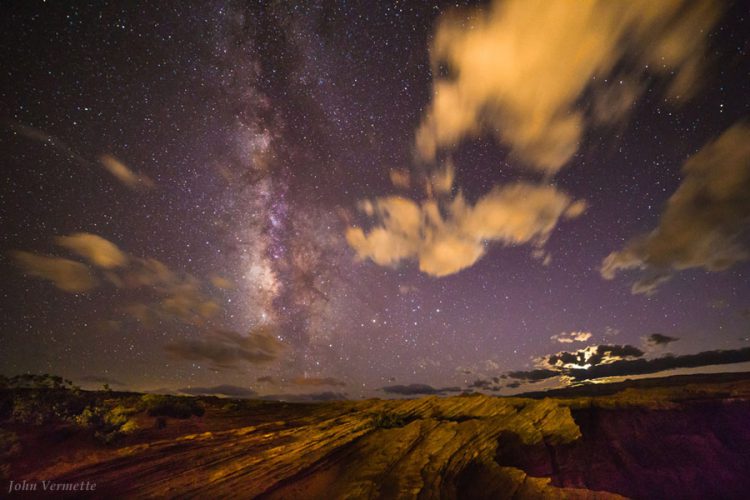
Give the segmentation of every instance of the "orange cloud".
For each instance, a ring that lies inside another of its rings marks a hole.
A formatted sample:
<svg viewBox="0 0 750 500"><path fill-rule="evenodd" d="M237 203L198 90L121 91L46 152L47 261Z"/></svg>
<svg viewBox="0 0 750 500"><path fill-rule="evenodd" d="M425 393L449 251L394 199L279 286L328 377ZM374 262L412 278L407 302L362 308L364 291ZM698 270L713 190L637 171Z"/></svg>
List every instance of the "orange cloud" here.
<svg viewBox="0 0 750 500"><path fill-rule="evenodd" d="M358 227L349 227L345 238L361 259L369 259L379 265L394 266L404 260L416 259L422 272L439 277L456 273L472 265L486 253L486 242L496 241L507 245L532 244L536 247L542 247L561 218L579 217L585 208L585 201L574 201L564 193L551 186L541 186L525 183L517 183L496 188L478 200L474 206L468 204L460 194L451 200L442 201L430 199L420 204L404 197L392 196L369 201L363 205L363 212L376 217L376 225L368 233Z"/></svg>
<svg viewBox="0 0 750 500"><path fill-rule="evenodd" d="M389 176L392 183L395 187L403 189L409 189L411 182L411 177L408 171L404 170L391 169L389 172Z"/></svg>
<svg viewBox="0 0 750 500"><path fill-rule="evenodd" d="M235 287L234 283L230 280L221 276L215 275L210 278L210 280L212 285L216 288L226 290L232 289Z"/></svg>
<svg viewBox="0 0 750 500"><path fill-rule="evenodd" d="M135 172L128 167L118 159L110 155L102 155L99 159L104 168L118 180L127 187L133 190L146 190L153 189L156 185L147 175Z"/></svg>
<svg viewBox="0 0 750 500"><path fill-rule="evenodd" d="M83 257L96 266L105 269L109 269L121 267L127 264L128 260L127 256L115 245L109 241L95 234L79 232L68 236L63 236L55 238L55 242L59 245L66 248Z"/></svg>
<svg viewBox="0 0 750 500"><path fill-rule="evenodd" d="M495 0L489 9L444 16L439 22L431 49L431 58L436 76L446 67L447 77L435 79L432 101L416 134L417 150L424 159L433 160L438 149L455 145L464 138L491 131L526 164L544 173L555 173L566 164L577 150L587 127L596 122L622 119L645 87L642 83L647 75L669 80L668 95L676 99L688 98L698 83L699 63L704 53L705 37L718 18L722 3L700 0L633 0L627 1L595 0L575 2L564 0ZM580 103L583 94L592 95L593 108L590 114Z"/></svg>
<svg viewBox="0 0 750 500"><path fill-rule="evenodd" d="M98 282L87 266L78 262L63 258L46 256L24 251L13 251L11 255L15 262L26 274L50 281L58 288L66 292L75 293L85 292L96 287Z"/></svg>

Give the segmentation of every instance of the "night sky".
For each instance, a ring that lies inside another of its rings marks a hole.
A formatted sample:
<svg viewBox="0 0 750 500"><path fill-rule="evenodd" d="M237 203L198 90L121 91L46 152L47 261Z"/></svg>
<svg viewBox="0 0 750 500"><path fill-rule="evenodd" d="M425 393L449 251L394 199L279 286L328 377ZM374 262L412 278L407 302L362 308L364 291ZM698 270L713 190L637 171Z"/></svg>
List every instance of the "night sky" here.
<svg viewBox="0 0 750 500"><path fill-rule="evenodd" d="M661 1L601 2L505 0L476 5L424 2L12 2L3 6L0 52L0 253L0 374L50 372L95 388L106 382L117 389L297 396L313 399L447 393L469 388L499 394L619 376L672 373L663 370L739 370L750 360L750 124L750 4L746 2Z"/></svg>

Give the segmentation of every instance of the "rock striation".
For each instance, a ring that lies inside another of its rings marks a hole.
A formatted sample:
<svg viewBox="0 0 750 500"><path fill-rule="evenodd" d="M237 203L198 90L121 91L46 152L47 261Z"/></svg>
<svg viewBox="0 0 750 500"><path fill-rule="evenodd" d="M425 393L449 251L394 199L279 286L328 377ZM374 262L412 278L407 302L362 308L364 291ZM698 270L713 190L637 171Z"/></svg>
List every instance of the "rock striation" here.
<svg viewBox="0 0 750 500"><path fill-rule="evenodd" d="M303 405L272 403L249 407L232 421L241 425L216 425L212 430L132 443L63 467L59 463L28 473L26 479L44 478L59 481L92 481L98 484L97 495L137 498L170 497L192 498L345 499L380 498L414 499L453 498L742 498L750 488L750 380L722 384L626 389L606 396L555 398L502 398L478 395L408 400L374 400ZM203 420L220 421L218 410L208 410Z"/></svg>

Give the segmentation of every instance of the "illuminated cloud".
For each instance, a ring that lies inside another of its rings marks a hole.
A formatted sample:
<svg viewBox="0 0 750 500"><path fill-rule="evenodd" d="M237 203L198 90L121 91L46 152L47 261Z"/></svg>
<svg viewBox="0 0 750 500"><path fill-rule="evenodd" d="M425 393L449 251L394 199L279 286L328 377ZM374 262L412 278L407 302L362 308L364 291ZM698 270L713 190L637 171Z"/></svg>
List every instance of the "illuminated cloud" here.
<svg viewBox="0 0 750 500"><path fill-rule="evenodd" d="M562 0L495 0L488 9L444 16L438 24L430 52L435 75L446 74L434 81L432 101L416 134L417 149L424 159L433 160L438 149L453 146L463 139L491 131L519 158L531 167L546 173L555 173L566 164L577 150L587 128L597 122L622 120L645 88L644 79L657 77L668 81L668 96L677 99L689 97L696 88L706 35L719 17L722 3L699 0L638 0L623 2L604 0L573 2ZM592 109L585 109L581 103L584 95L591 97Z"/></svg>
<svg viewBox="0 0 750 500"><path fill-rule="evenodd" d="M181 339L166 345L165 349L174 356L185 360L210 363L219 368L237 368L243 363L260 364L276 360L284 345L276 337L274 330L268 327L263 327L255 330L246 335L231 331L213 331L201 338L193 339Z"/></svg>
<svg viewBox="0 0 750 500"><path fill-rule="evenodd" d="M92 265L105 269L109 269L121 267L127 264L128 260L127 256L115 245L109 241L101 237L94 234L81 232L73 234L69 236L62 236L54 239L57 244L70 250L89 261Z"/></svg>
<svg viewBox="0 0 750 500"><path fill-rule="evenodd" d="M542 359L542 364L551 369L564 369L583 368L587 369L593 366L610 363L624 359L641 357L645 354L642 350L630 345L597 345L588 347L572 352L561 352L550 355Z"/></svg>
<svg viewBox="0 0 750 500"><path fill-rule="evenodd" d="M659 287L670 280L672 276L668 273L658 272L652 273L635 281L631 287L631 292L635 295L643 295L650 296L654 295Z"/></svg>
<svg viewBox="0 0 750 500"><path fill-rule="evenodd" d="M171 287L180 280L178 274L170 269L165 263L153 258L133 258L131 266L127 269L122 278L124 286L129 288L146 287L151 287L157 289L167 289Z"/></svg>
<svg viewBox="0 0 750 500"><path fill-rule="evenodd" d="M91 167L92 163L81 155L66 143L59 139L41 130L16 123L11 123L10 128L15 132L31 140L37 141L41 143L49 146L55 149L65 157L83 167Z"/></svg>
<svg viewBox="0 0 750 500"><path fill-rule="evenodd" d="M442 195L449 194L453 186L455 175L453 164L449 162L444 167L433 172L430 178L429 186L431 187L431 194Z"/></svg>
<svg viewBox="0 0 750 500"><path fill-rule="evenodd" d="M130 266L120 277L121 287L132 289L141 289L144 294L142 301L125 305L122 309L127 314L141 323L150 326L159 321L175 320L185 324L203 326L222 311L222 306L203 291L203 283L192 275L173 271L165 264L153 258L144 259L132 257Z"/></svg>
<svg viewBox="0 0 750 500"><path fill-rule="evenodd" d="M552 340L561 343L565 343L584 342L588 341L592 336L591 332L577 331L579 332L572 331L574 332L562 332L559 334L554 335L549 338Z"/></svg>
<svg viewBox="0 0 750 500"><path fill-rule="evenodd" d="M207 320L212 318L221 310L221 306L213 300L204 298L198 289L183 289L177 288L161 301L159 305L160 310L167 314L180 319L185 322L196 325L201 325Z"/></svg>
<svg viewBox="0 0 750 500"><path fill-rule="evenodd" d="M634 359L622 360L608 364L598 365L587 370L575 369L568 373L575 380L587 380L608 377L649 374L679 368L697 368L707 366L732 364L750 361L750 347L741 349L705 351L694 354L674 356L665 356L653 359Z"/></svg>
<svg viewBox="0 0 750 500"><path fill-rule="evenodd" d="M598 345L572 352L562 352L541 358L539 368L533 370L508 372L507 375L512 378L529 382L534 382L562 376L574 381L590 380L609 377L647 374L680 368L697 368L706 366L738 363L750 361L750 348L745 348L730 350L716 350L676 356L671 355L650 359L646 359L642 350L630 345ZM653 334L645 339L649 346L665 345L679 339L659 334Z"/></svg>
<svg viewBox="0 0 750 500"><path fill-rule="evenodd" d="M621 270L641 270L645 275L632 286L632 293L651 294L676 271L693 268L701 268L711 272L724 270L749 257L741 236L747 231L750 215L750 125L739 123L730 128L687 161L682 168L683 176L681 184L669 200L656 228L649 233L635 237L626 244L624 249L612 253L602 262L601 273L605 279L613 279Z"/></svg>
<svg viewBox="0 0 750 500"><path fill-rule="evenodd" d="M135 172L119 160L111 155L102 155L99 159L104 168L125 186L133 190L146 190L153 189L156 185L147 175Z"/></svg>
<svg viewBox="0 0 750 500"><path fill-rule="evenodd" d="M376 225L367 232L357 227L349 227L345 238L361 259L369 259L382 266L394 266L405 260L416 259L421 271L432 276L448 276L471 266L486 253L487 243L498 242L507 245L533 244L537 249L543 246L561 218L576 218L586 209L585 201L573 201L568 195L551 186L516 183L498 187L482 197L472 207L460 194L451 200L436 200L431 198L420 204L400 196L385 197L363 203L363 212L376 218ZM447 180L437 184L444 193L450 190Z"/></svg>
<svg viewBox="0 0 750 500"><path fill-rule="evenodd" d="M104 280L118 288L140 291L138 302L127 303L120 308L124 313L145 325L152 326L158 322L175 320L185 324L203 326L222 311L221 305L203 292L203 283L192 275L173 271L165 264L155 259L129 256L112 243L101 237L90 233L76 233L69 236L58 237L54 240L59 245L69 249L103 270ZM15 252L13 256L17 263L29 274L53 281L57 287L70 292L86 291L97 285L98 281L87 266L64 258L42 256L26 252Z"/></svg>
<svg viewBox="0 0 750 500"><path fill-rule="evenodd" d="M389 176L393 186L402 189L407 189L410 187L411 181L410 175L408 171L404 170L394 169L389 170Z"/></svg>
<svg viewBox="0 0 750 500"><path fill-rule="evenodd" d="M138 299L119 305L119 311L149 328L167 322L174 322L203 328L223 312L221 304L204 292L204 283L193 275L174 271L157 259L129 256L108 240L92 233L76 233L71 235L54 238L57 244L74 252L102 270L103 281L123 290L138 290ZM15 261L27 274L52 281L58 288L71 293L85 292L99 285L99 281L90 268L81 263L58 257L45 256L23 251L15 251L11 255ZM226 285L230 281L213 277L213 286Z"/></svg>
<svg viewBox="0 0 750 500"><path fill-rule="evenodd" d="M46 256L24 251L13 251L11 256L19 267L28 275L50 281L58 288L69 293L77 293L89 291L98 285L98 281L86 265L78 262L63 258Z"/></svg>
<svg viewBox="0 0 750 500"><path fill-rule="evenodd" d="M602 347L620 347L620 353L615 356L609 356L606 360L585 367L579 364L581 360L577 353L559 353L572 356L576 361L563 364L558 363L550 368L511 372L507 374L512 378L532 382L544 380L559 376L563 376L572 381L581 381L612 377L650 374L680 368L697 368L715 365L722 365L746 362L750 361L750 348L745 348L730 350L721 350L705 351L693 354L675 356L669 355L652 359L644 359L640 350L631 346L598 346Z"/></svg>
<svg viewBox="0 0 750 500"><path fill-rule="evenodd" d="M538 369L507 372L507 377L528 382L537 382L560 376L570 377L571 373L590 370L596 367L633 359L640 358L645 354L642 350L630 345L593 345L571 352L563 351L543 357L537 360Z"/></svg>
<svg viewBox="0 0 750 500"><path fill-rule="evenodd" d="M211 284L216 288L224 290L229 290L235 287L234 283L230 280L226 278L219 276L214 276L210 277Z"/></svg>
<svg viewBox="0 0 750 500"><path fill-rule="evenodd" d="M63 141L41 130L16 123L11 123L10 128L17 133L29 139L40 142L55 149L69 159L75 162L82 167L91 168L95 166L94 163L80 154L74 149ZM103 155L99 157L100 164L120 182L132 190L141 191L149 190L155 188L155 183L145 174L134 172L119 160L111 155Z"/></svg>

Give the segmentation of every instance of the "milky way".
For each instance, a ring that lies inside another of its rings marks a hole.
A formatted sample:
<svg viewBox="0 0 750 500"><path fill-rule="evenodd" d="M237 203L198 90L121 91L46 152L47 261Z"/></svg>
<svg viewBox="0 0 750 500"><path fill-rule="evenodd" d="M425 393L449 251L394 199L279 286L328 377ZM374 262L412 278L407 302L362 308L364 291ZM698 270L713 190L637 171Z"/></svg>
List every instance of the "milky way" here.
<svg viewBox="0 0 750 500"><path fill-rule="evenodd" d="M748 4L666 1L651 9L648 3L506 1L482 3L358 2L205 2L199 5L132 5L128 2L18 3L4 8L0 75L2 180L0 191L2 270L0 373L51 372L76 380L111 380L138 391L233 385L268 395L308 394L310 398L373 396L457 388L502 394L595 378L669 369L698 369L747 361L750 298L747 191L749 183Z"/></svg>

